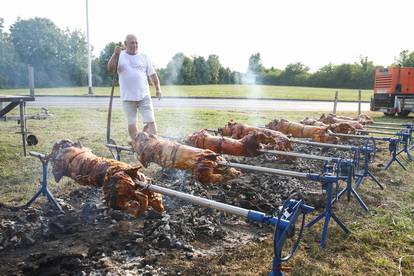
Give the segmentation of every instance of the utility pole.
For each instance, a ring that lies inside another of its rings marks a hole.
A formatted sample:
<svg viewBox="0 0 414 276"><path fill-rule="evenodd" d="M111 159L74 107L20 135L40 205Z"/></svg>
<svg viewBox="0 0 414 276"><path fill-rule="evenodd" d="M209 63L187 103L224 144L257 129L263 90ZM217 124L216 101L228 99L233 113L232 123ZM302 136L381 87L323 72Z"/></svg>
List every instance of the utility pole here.
<svg viewBox="0 0 414 276"><path fill-rule="evenodd" d="M92 77L91 58L91 48L90 44L89 27L89 21L88 4L88 0L86 0L86 18L87 32L87 36L88 54L88 95L92 96L93 95L92 84Z"/></svg>

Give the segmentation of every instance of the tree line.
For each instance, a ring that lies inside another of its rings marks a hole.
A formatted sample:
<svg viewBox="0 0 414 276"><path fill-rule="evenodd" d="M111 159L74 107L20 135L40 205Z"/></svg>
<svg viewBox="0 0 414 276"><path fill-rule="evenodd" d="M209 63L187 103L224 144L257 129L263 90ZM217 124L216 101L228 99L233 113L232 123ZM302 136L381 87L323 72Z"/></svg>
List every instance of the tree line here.
<svg viewBox="0 0 414 276"><path fill-rule="evenodd" d="M8 32L4 30L4 20L0 17L0 88L14 88L27 86L27 64L33 66L35 70L35 87L87 86L87 61L88 55L85 35L79 30L60 29L49 19L38 17L26 20L18 19L10 28ZM182 53L176 53L165 68L156 68L162 84L177 85L228 84L256 84L343 88L355 88L368 89L372 88L375 69L380 66L376 65L366 57L361 57L354 63L337 65L329 64L312 73L309 67L300 62L287 65L284 69L270 68L265 68L262 63L260 53L253 53L248 60L246 72L238 72L222 65L217 55L212 54L207 57L199 56L188 57ZM92 63L93 81L94 86L111 86L112 76L106 69L106 64L112 54L117 43L110 41L100 53L98 57L93 57ZM403 50L392 65L414 66L414 51Z"/></svg>

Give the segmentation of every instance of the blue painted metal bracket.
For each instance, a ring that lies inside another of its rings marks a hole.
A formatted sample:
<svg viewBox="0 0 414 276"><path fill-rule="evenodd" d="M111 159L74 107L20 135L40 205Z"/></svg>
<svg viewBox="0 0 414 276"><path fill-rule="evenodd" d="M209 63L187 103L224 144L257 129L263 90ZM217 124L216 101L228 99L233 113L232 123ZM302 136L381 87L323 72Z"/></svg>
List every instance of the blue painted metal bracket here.
<svg viewBox="0 0 414 276"><path fill-rule="evenodd" d="M274 255L272 261L272 270L267 274L270 276L283 276L284 269L281 263L288 261L294 254L298 247L300 241L302 237L305 224L305 216L314 210L314 208L304 204L303 200L298 201L290 199L286 201L283 206L279 211L279 215L276 221L275 227L273 244L274 250ZM302 215L301 224L298 236L292 248L287 256L282 256L282 252L284 244L287 238L293 237L295 230L295 224L297 220L300 215Z"/></svg>
<svg viewBox="0 0 414 276"><path fill-rule="evenodd" d="M410 144L412 140L412 130L410 131L407 130L407 131L400 133L399 133L398 137L399 136L401 140L401 144L403 144L403 148L399 151L398 150L397 155L399 155L403 153L406 153L408 160L408 161L412 162L413 160L413 159L410 152Z"/></svg>
<svg viewBox="0 0 414 276"><path fill-rule="evenodd" d="M405 171L406 169L406 168L398 158L398 147L400 143L401 142L399 138L389 138L389 145L388 149L389 149L391 155L391 159L388 162L385 167L385 171L386 170L391 166L393 162L397 162Z"/></svg>
<svg viewBox="0 0 414 276"><path fill-rule="evenodd" d="M41 161L42 165L42 179L40 183L41 185L40 189L35 194L25 205L25 207L29 207L40 195L42 195L46 196L49 202L62 213L64 213L63 209L62 208L48 188L48 165L49 159L45 155L35 152L30 152L29 154L34 157L36 157Z"/></svg>
<svg viewBox="0 0 414 276"><path fill-rule="evenodd" d="M376 149L375 146L371 146L367 144L366 144L360 148L360 150L364 157L364 163L363 168L361 171L354 173L357 178L355 182L355 189L358 189L362 183L364 179L364 178L369 177L382 189L384 189L384 186L378 179L369 169L369 165L370 161L375 154ZM385 138L389 140L395 139L393 138Z"/></svg>
<svg viewBox="0 0 414 276"><path fill-rule="evenodd" d="M343 175L338 177L343 177L343 179L346 183L346 185L344 189L338 193L336 197L333 201L333 202L340 199L346 193L348 202L350 201L351 195L354 196L360 205L365 211L369 211L368 207L356 190L356 186L355 189L352 184L353 184L353 180L355 175L355 171L354 162L351 160L344 159L341 163Z"/></svg>
<svg viewBox="0 0 414 276"><path fill-rule="evenodd" d="M316 217L310 222L305 227L311 227L319 221L319 220L324 219L324 223L323 228L320 244L321 247L325 247L326 238L327 238L328 227L331 217L335 221L346 234L349 234L350 232L343 223L339 219L333 211L332 206L334 202L332 199L333 185L338 183L339 178L334 175L329 175L309 174L308 179L321 182L323 186L322 188L326 190L326 195L325 210Z"/></svg>

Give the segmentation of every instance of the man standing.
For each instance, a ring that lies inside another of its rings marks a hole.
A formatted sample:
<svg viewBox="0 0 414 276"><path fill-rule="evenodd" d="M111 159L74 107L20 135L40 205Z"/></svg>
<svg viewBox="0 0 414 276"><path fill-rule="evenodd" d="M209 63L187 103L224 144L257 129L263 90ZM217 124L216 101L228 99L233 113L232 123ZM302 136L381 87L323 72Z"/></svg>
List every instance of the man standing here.
<svg viewBox="0 0 414 276"><path fill-rule="evenodd" d="M144 124L143 130L153 135L157 133L152 102L149 89L148 76L156 89L156 95L160 100L162 94L159 79L148 57L144 53L138 52L138 43L135 35L130 34L126 36L125 43L126 49L122 51L122 47L116 46L113 54L108 62L107 67L110 72L115 73L117 69L119 77L120 93L124 112L126 116L128 127L128 133L133 140L138 132L136 122L137 110L139 110Z"/></svg>

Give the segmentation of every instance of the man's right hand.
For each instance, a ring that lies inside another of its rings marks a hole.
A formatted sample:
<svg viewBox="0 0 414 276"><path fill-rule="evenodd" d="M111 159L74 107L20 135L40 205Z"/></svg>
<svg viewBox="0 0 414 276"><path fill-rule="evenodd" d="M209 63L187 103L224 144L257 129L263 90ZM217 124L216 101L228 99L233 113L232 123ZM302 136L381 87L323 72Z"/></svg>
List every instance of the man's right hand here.
<svg viewBox="0 0 414 276"><path fill-rule="evenodd" d="M119 46L116 46L114 49L114 54L119 55L123 49Z"/></svg>

